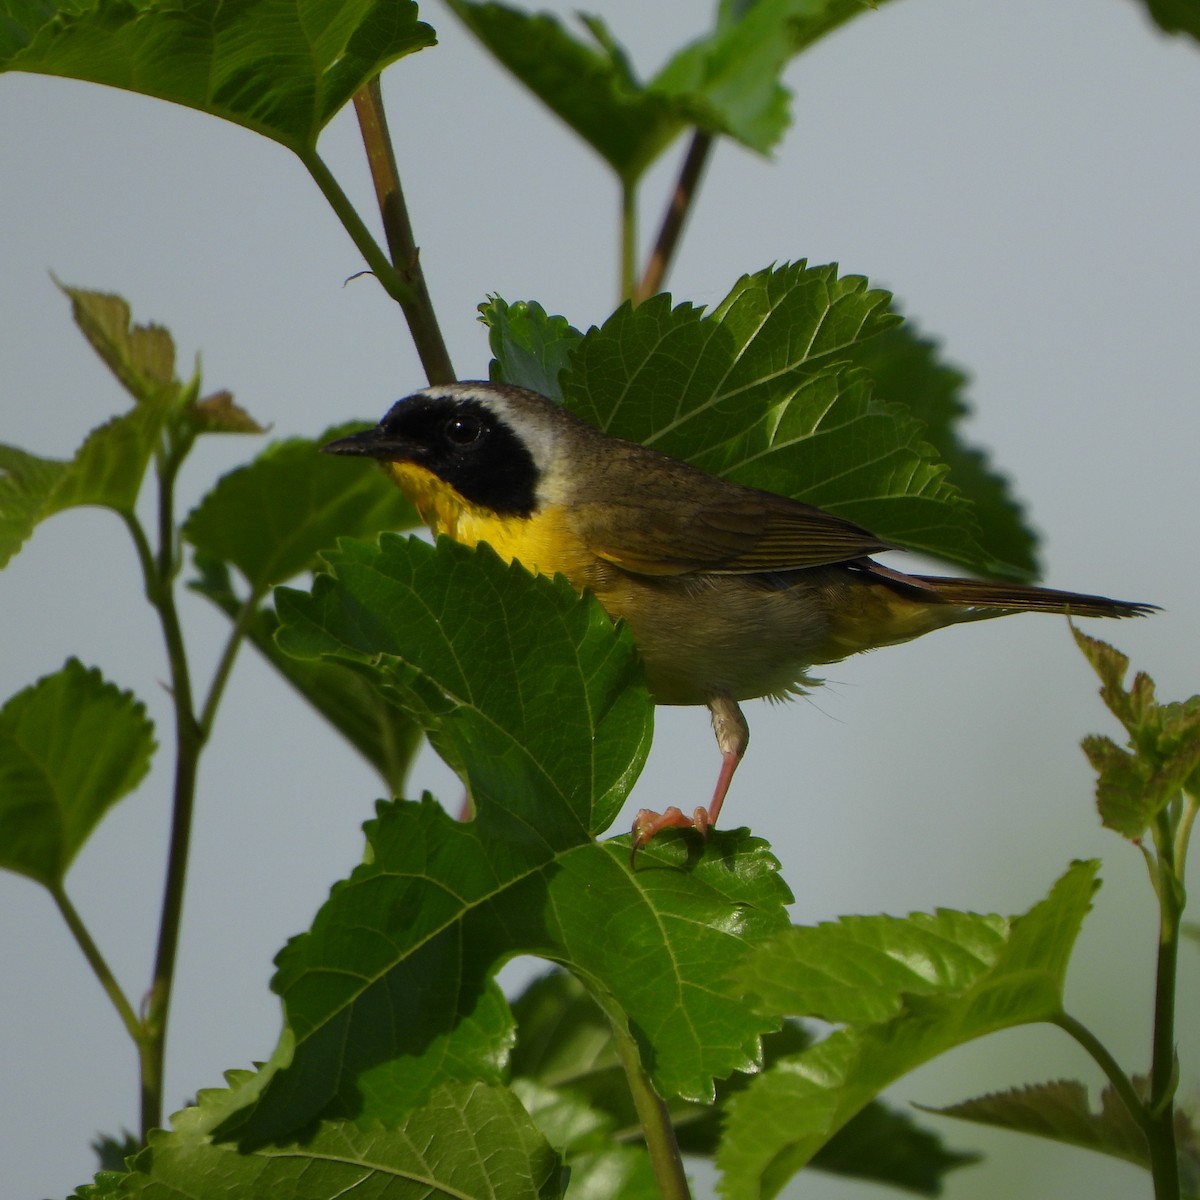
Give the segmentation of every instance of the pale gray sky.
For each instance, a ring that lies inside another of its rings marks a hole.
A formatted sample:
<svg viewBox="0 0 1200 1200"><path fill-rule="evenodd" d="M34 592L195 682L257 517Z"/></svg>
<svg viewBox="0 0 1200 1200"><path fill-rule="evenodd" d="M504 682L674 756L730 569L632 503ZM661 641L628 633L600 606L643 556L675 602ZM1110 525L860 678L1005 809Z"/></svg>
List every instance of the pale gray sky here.
<svg viewBox="0 0 1200 1200"><path fill-rule="evenodd" d="M795 124L773 164L722 145L670 286L678 300L716 302L742 272L787 259L834 260L888 288L973 376L974 436L1012 474L1041 531L1048 583L1163 604L1154 619L1088 627L1118 643L1171 699L1200 691L1199 571L1192 544L1198 416L1200 50L1157 34L1131 0L911 0L865 15L791 68ZM138 97L53 79L9 75L0 81L0 211L4 225L0 440L61 457L125 401L78 334L50 277L125 294L138 317L170 327L185 365L200 350L208 387L225 387L279 435L308 434L348 417L375 417L423 378L397 311L368 278L343 286L361 260L299 164L274 144L205 116ZM1102 856L1104 881L1070 980L1069 1005L1134 1069L1147 1063L1154 912L1139 854L1097 827L1079 737L1112 728L1062 619L1031 616L951 631L837 666L823 692L791 706L748 705L753 740L725 813L772 841L797 899L796 920L943 906L1010 913L1028 908L1075 857ZM271 1051L280 1026L270 960L356 862L378 785L372 773L248 652L239 664L203 768L167 1076L170 1107ZM598 161L494 67L437 6L427 7L443 44L392 67L383 83L424 262L460 374L483 375L488 353L473 308L488 293L534 299L583 327L607 316L615 293L616 190ZM135 1056L45 894L27 880L0 875L0 1136L8 1197L59 1196L91 1175L90 1137L136 1123ZM109 514L80 510L49 521L0 579L0 693L7 696L74 653L147 700L169 742L164 660L122 528ZM69 876L68 888L129 993L139 995L149 974L165 844L170 753L163 749L151 780L107 818ZM1082 1153L942 1121L951 1144L989 1150L988 1163L950 1178L950 1200L1039 1195L1114 1200L1150 1193L1148 1176ZM1061 1033L1034 1029L979 1042L899 1083L892 1097L936 1104L1031 1080L1098 1074ZM706 797L718 762L704 711L660 710L656 745L631 807ZM707 5L597 2L646 73L707 17ZM207 441L182 479L184 504L258 448L253 440ZM370 189L352 121L342 115L322 142L328 159L367 213ZM202 681L225 628L199 600L184 599L187 634ZM879 1190L813 1176L787 1194L843 1200ZM655 223L676 154L645 186L645 230ZM1185 1092L1195 1096L1200 1039L1194 1026L1182 1036ZM425 758L414 783L458 797L439 764ZM1197 992L1197 954L1185 949L1182 994Z"/></svg>

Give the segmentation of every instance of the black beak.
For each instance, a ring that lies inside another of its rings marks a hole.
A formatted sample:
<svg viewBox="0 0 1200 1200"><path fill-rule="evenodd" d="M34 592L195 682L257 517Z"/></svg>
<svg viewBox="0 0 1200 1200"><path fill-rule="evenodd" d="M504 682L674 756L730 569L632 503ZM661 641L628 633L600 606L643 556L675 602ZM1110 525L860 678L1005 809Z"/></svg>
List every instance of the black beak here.
<svg viewBox="0 0 1200 1200"><path fill-rule="evenodd" d="M321 452L337 455L368 457L386 461L402 461L411 457L412 445L403 440L390 437L377 425L366 430L349 435L331 442L321 447Z"/></svg>

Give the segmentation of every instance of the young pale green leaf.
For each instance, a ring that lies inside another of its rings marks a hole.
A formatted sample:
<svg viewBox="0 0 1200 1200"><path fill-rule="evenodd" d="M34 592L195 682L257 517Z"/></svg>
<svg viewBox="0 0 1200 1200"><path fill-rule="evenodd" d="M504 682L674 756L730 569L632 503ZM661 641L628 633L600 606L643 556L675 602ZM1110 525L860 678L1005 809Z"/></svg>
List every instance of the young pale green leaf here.
<svg viewBox="0 0 1200 1200"><path fill-rule="evenodd" d="M425 1103L395 1122L324 1121L306 1130L300 1140L285 1140L247 1152L211 1136L215 1117L227 1102L227 1091L202 1092L196 1107L175 1114L172 1131L155 1130L116 1190L83 1194L161 1200L243 1200L247 1197L326 1197L362 1195L383 1200L460 1200L464 1197L487 1197L491 1200L549 1200L562 1195L562 1164L515 1097L505 1089L478 1083L449 1084L436 1087Z"/></svg>
<svg viewBox="0 0 1200 1200"><path fill-rule="evenodd" d="M1200 798L1200 695L1183 702L1161 704L1156 699L1154 683L1147 674L1139 672L1127 689L1124 683L1130 660L1108 644L1073 629L1075 639L1102 682L1101 698L1129 733L1128 749L1120 747L1108 737L1093 734L1082 741L1083 749L1098 776L1097 789L1098 809L1104 824L1127 838L1139 838L1153 820L1183 789Z"/></svg>
<svg viewBox="0 0 1200 1200"><path fill-rule="evenodd" d="M302 154L312 150L322 129L357 89L398 58L435 43L434 30L417 19L417 5L409 0L232 0L214 6L209 0L99 0L87 5L51 1L29 6L0 27L0 64L6 68L80 79L158 97L215 115L261 133Z"/></svg>
<svg viewBox="0 0 1200 1200"><path fill-rule="evenodd" d="M852 1116L894 1080L938 1054L990 1032L1060 1016L1066 964L1096 885L1097 862L1074 863L1045 899L1008 924L1007 937L993 941L991 928L966 919L963 943L949 956L942 937L930 940L922 927L901 932L899 926L850 924L847 929L848 943L887 954L890 947L904 964L897 975L879 966L879 983L862 980L883 1011L899 998L900 1008L888 1021L840 1028L811 1049L778 1062L730 1102L727 1135L717 1161L726 1174L721 1188L729 1195L774 1196ZM811 931L796 929L751 949L738 977L749 993L768 993L771 1008L803 1013L814 999L795 964L788 943L807 940ZM843 998L835 1007L863 1012L867 1004ZM830 992L819 979L814 996L821 1002ZM783 958L783 969L777 972L771 962ZM950 926L941 923L936 932L943 935ZM819 937L828 944L831 934L821 931Z"/></svg>
<svg viewBox="0 0 1200 1200"><path fill-rule="evenodd" d="M726 134L764 155L778 142L788 126L790 93L778 82L783 69L796 54L852 17L878 6L863 0L753 0L749 3L722 4L715 30L677 53L651 81L648 89L686 101L695 125L712 132Z"/></svg>
<svg viewBox="0 0 1200 1200"><path fill-rule="evenodd" d="M493 357L490 367L490 379L527 388L560 402L562 394L559 378L568 365L570 353L584 336L560 316L549 316L537 302L507 303L496 295L479 307L481 321L489 328L489 344Z"/></svg>
<svg viewBox="0 0 1200 1200"><path fill-rule="evenodd" d="M25 875L53 889L60 886L74 857L107 810L137 786L147 772L155 746L153 728L141 703L72 658L60 669L10 698L0 711L0 866Z"/></svg>
<svg viewBox="0 0 1200 1200"><path fill-rule="evenodd" d="M414 757L423 739L419 726L385 698L369 677L345 664L329 659L301 660L281 652L274 638L279 622L272 609L259 606L247 625L246 638L298 693L314 707L379 772L391 796L401 795ZM234 593L227 564L198 552L194 558L200 574L188 586L214 603L232 622L242 618L243 601Z"/></svg>
<svg viewBox="0 0 1200 1200"><path fill-rule="evenodd" d="M297 438L271 444L250 464L225 475L189 516L183 527L184 538L203 554L235 564L256 594L315 566L322 551L333 546L339 537L370 537L383 530L405 530L419 523L413 508L382 471L364 471L360 464L319 453L321 445L362 427L362 423L332 428L316 439Z"/></svg>
<svg viewBox="0 0 1200 1200"><path fill-rule="evenodd" d="M171 400L180 389L175 376L175 347L169 332L157 325L134 326L129 304L118 295L81 289L58 283L59 288L71 301L73 318L93 348L138 404L162 403L164 391Z"/></svg>
<svg viewBox="0 0 1200 1200"><path fill-rule="evenodd" d="M628 631L615 629L594 600L576 595L563 581L534 577L488 551L384 536L378 545L344 541L309 594L277 590L281 646L302 656L331 655L377 671L381 686L426 727L432 741L466 782L478 815L467 825L452 821L435 803L386 805L369 828L369 860L333 892L311 931L284 949L276 979L295 1049L242 1125L243 1138L277 1138L318 1114L372 1112L413 1079L426 1088L442 1077L491 1077L508 1052L507 1034L496 1022L474 1023L498 965L515 954L535 954L560 962L585 980L604 1006L629 1024L664 1095L711 1096L713 1079L756 1062L759 1035L772 1024L720 984L750 941L782 927L788 894L770 854L743 834L713 834L705 854L683 871L691 840L667 837L647 848L631 873L626 839L602 847L593 840L619 810L648 748L651 712Z"/></svg>
<svg viewBox="0 0 1200 1200"><path fill-rule="evenodd" d="M913 913L905 919L889 916L850 916L812 927L795 926L753 955L739 971L739 983L765 1007L843 1024L878 1024L900 1015L910 997L962 992L996 963L1009 935L1010 922L1004 917L940 910L932 914Z"/></svg>
<svg viewBox="0 0 1200 1200"><path fill-rule="evenodd" d="M493 56L608 162L626 185L632 185L687 124L688 106L672 96L647 91L632 75L627 59L595 17L587 24L590 32L601 35L593 46L574 38L553 15L528 13L497 3L448 0L449 6Z"/></svg>
<svg viewBox="0 0 1200 1200"><path fill-rule="evenodd" d="M977 545L969 506L945 478L946 470L924 438L924 428L901 407L875 399L867 373L843 368L855 345L893 326L900 318L887 310L891 298L859 277L838 278L835 267L797 263L744 277L710 316L687 304L671 309L669 296L655 297L635 309L625 306L581 341L562 380L566 406L611 433L648 444L732 480L799 498L862 524L884 539L986 570L992 559Z"/></svg>

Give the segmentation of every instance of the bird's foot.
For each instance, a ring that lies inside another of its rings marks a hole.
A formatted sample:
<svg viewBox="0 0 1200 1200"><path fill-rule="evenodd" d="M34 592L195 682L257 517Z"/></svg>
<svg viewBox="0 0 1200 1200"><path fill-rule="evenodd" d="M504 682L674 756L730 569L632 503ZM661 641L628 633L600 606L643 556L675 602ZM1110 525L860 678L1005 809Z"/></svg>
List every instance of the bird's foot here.
<svg viewBox="0 0 1200 1200"><path fill-rule="evenodd" d="M661 814L648 809L639 810L633 823L630 862L632 867L635 863L637 851L665 829L676 828L694 828L704 837L713 823L709 810L704 807L697 807L691 817L687 816L678 806L671 806Z"/></svg>

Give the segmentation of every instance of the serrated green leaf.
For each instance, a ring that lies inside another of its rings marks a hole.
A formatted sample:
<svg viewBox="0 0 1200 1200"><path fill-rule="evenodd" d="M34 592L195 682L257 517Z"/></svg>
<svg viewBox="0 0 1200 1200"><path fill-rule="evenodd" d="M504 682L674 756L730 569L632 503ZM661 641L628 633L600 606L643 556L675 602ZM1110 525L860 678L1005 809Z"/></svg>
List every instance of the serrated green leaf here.
<svg viewBox="0 0 1200 1200"><path fill-rule="evenodd" d="M743 834L712 834L705 854L683 871L690 843L681 837L652 844L631 874L626 837L601 847L593 839L615 816L648 749L651 710L627 630L615 629L594 600L576 595L564 581L534 577L490 553L443 541L438 547L385 535L378 545L344 541L309 594L279 589L280 643L292 653L333 655L375 670L384 689L417 718L470 789L478 816L466 825L451 820L435 803L385 805L369 828L369 860L335 890L311 931L282 952L276 982L295 1047L240 1128L246 1139L274 1138L319 1114L367 1112L416 1075L427 1088L441 1077L495 1073L509 1050L502 1030L472 1023L499 965L514 954L536 954L565 964L631 1029L663 1094L711 1096L713 1078L756 1062L759 1035L772 1025L718 985L749 941L782 927L788 894L766 849Z"/></svg>
<svg viewBox="0 0 1200 1200"><path fill-rule="evenodd" d="M1086 1086L1076 1081L1059 1080L986 1095L945 1107L924 1109L933 1113L1038 1136L1102 1153L1151 1170L1151 1157L1144 1133L1110 1085L1101 1091L1099 1112L1092 1110ZM1178 1108L1174 1116L1183 1196L1194 1199L1200 1192L1200 1135L1190 1115Z"/></svg>
<svg viewBox="0 0 1200 1200"><path fill-rule="evenodd" d="M1096 887L1096 862L1074 863L1045 899L1010 924L1007 937L988 946L990 936L972 919L966 920L965 956L946 956L943 937L928 938L919 923L903 932L888 925L847 925L847 942L886 953L889 939L895 939L895 958L902 960L899 974L880 967L878 983L862 983L883 1006L899 997L902 1008L884 1023L839 1028L811 1049L778 1062L730 1102L726 1138L717 1161L725 1173L722 1189L727 1194L773 1196L850 1118L892 1081L938 1054L986 1033L1059 1016L1068 957ZM793 982L794 1002L787 1002L788 976L777 969L782 949L811 936L811 931L796 928L751 950L738 976L749 992L768 993L776 1006L802 1013L812 998L802 978ZM830 933L817 935L828 944Z"/></svg>
<svg viewBox="0 0 1200 1200"><path fill-rule="evenodd" d="M276 591L282 649L307 659L323 654L374 666L446 760L465 778L484 823L542 844L543 854L604 830L618 811L648 752L652 706L642 685L631 634L624 628L614 632L612 622L593 599L579 597L563 579L536 581L520 565L503 563L488 547L475 552L443 538L437 547L385 533L378 544L346 541L325 556L332 572L316 579L311 596L285 589ZM520 808L525 789L557 798L557 811L545 814L534 831Z"/></svg>
<svg viewBox="0 0 1200 1200"><path fill-rule="evenodd" d="M401 795L414 757L423 739L420 727L383 696L373 682L362 673L334 660L301 660L282 652L274 640L279 621L272 609L260 606L246 628L246 637L258 652L380 773L390 796ZM216 605L232 622L242 618L243 601L234 593L226 563L198 553L195 560L200 575L188 585Z"/></svg>
<svg viewBox="0 0 1200 1200"><path fill-rule="evenodd" d="M203 1092L197 1107L175 1115L173 1131L152 1131L147 1148L135 1159L136 1170L122 1179L118 1190L101 1194L164 1200L243 1200L247 1197L314 1197L362 1195L383 1200L462 1200L466 1197L494 1200L547 1200L562 1195L563 1175L560 1161L510 1091L477 1083L439 1085L424 1104L395 1123L324 1121L309 1129L300 1141L286 1140L248 1152L212 1138L210 1105L219 1112L226 1101L226 1092Z"/></svg>
<svg viewBox="0 0 1200 1200"><path fill-rule="evenodd" d="M961 992L994 965L1009 933L1010 923L1003 917L940 910L932 914L915 913L904 919L890 916L850 916L812 927L794 927L750 959L739 972L739 982L761 1006L842 1024L877 1024L899 1016L911 996Z"/></svg>
<svg viewBox="0 0 1200 1200"><path fill-rule="evenodd" d="M861 277L838 278L835 266L809 267L802 262L745 276L710 316L689 304L671 308L668 296L655 297L635 309L625 305L599 329L590 330L572 356L570 369L562 378L565 405L608 432L651 445L724 477L807 501L865 526L884 539L987 571L992 559L976 544L974 518L925 439L923 427L901 407L874 398L867 373L842 366L857 344L896 324L887 293L869 288Z"/></svg>
<svg viewBox="0 0 1200 1200"><path fill-rule="evenodd" d="M633 79L626 57L610 37L591 46L572 36L553 15L528 13L497 3L478 3L467 0L448 0L448 5L497 60L610 164L626 185L632 185L687 124L687 106L672 97L647 91ZM593 18L593 29L603 29Z"/></svg>
<svg viewBox="0 0 1200 1200"><path fill-rule="evenodd" d="M481 321L489 328L489 344L493 357L489 372L489 379L528 388L560 402L563 394L558 378L568 365L570 354L584 336L560 316L549 316L537 302L516 302L510 305L496 295L479 307Z"/></svg>
<svg viewBox="0 0 1200 1200"><path fill-rule="evenodd" d="M99 0L82 8L77 4L31 5L0 29L0 63L11 69L75 78L149 95L207 112L259 132L302 154L312 149L322 129L357 89L398 58L435 43L434 30L417 19L417 6L409 0L227 0L216 6L208 0Z"/></svg>
<svg viewBox="0 0 1200 1200"><path fill-rule="evenodd" d="M295 438L271 444L252 462L224 476L192 512L183 526L183 537L203 554L235 564L256 594L317 565L320 552L333 546L339 537L369 537L383 530L405 530L419 523L412 506L382 472L347 469L346 461L318 453L322 444L362 427L361 423L335 427L316 439Z"/></svg>
<svg viewBox="0 0 1200 1200"><path fill-rule="evenodd" d="M0 867L23 874L52 889L59 887L76 853L108 809L137 786L148 770L155 746L153 728L141 703L77 661L69 658L63 668L10 698L0 711Z"/></svg>
<svg viewBox="0 0 1200 1200"><path fill-rule="evenodd" d="M979 532L979 541L993 559L989 573L1025 580L1037 577L1040 568L1035 551L1037 536L1027 524L1023 505L1013 496L1009 481L992 466L987 453L965 441L959 425L971 412L962 395L967 376L939 358L937 345L920 335L909 320L847 348L850 361L870 371L876 396L882 401L900 403L925 426L923 435L949 470L948 479L971 501Z"/></svg>

